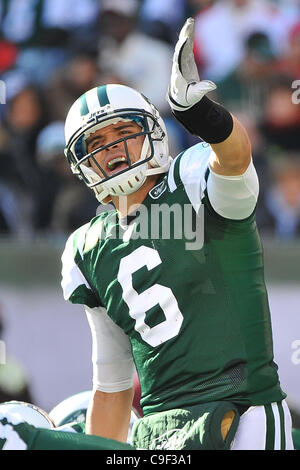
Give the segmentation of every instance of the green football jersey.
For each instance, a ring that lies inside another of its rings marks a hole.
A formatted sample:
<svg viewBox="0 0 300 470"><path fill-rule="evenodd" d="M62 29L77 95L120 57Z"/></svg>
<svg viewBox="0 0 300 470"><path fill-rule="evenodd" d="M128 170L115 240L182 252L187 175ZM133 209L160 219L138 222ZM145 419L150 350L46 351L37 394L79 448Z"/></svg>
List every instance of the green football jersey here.
<svg viewBox="0 0 300 470"><path fill-rule="evenodd" d="M226 400L245 405L259 405L282 400L286 395L281 391L276 365L273 360L272 334L268 299L264 277L263 252L255 220L255 212L244 220L229 220L217 214L210 203L205 185L209 174L208 160L211 150L207 143L199 143L184 152L174 160L168 174L162 176L126 226L114 210L102 213L72 234L67 243L63 257L63 286L65 299L92 307L103 306L112 320L128 335L141 386L141 403L144 414L218 400Z"/></svg>

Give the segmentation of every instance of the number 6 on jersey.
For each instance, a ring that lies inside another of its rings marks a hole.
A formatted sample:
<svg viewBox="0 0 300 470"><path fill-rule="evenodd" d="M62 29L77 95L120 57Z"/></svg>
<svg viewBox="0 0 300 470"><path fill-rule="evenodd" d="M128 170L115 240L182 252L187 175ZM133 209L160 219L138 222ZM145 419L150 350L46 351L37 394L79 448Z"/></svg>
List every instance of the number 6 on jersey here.
<svg viewBox="0 0 300 470"><path fill-rule="evenodd" d="M145 246L141 246L121 260L118 273L118 280L122 287L123 291L123 298L129 308L129 314L135 321L135 329L141 336L143 340L153 347L157 346L176 336L179 332L183 321L183 317L179 309L177 301L171 289L165 286L159 284L155 284L138 295L132 284L132 274L145 266L150 270L162 263L159 253L154 249ZM145 322L146 316L146 312L157 304L159 304L164 313L166 320L151 328Z"/></svg>

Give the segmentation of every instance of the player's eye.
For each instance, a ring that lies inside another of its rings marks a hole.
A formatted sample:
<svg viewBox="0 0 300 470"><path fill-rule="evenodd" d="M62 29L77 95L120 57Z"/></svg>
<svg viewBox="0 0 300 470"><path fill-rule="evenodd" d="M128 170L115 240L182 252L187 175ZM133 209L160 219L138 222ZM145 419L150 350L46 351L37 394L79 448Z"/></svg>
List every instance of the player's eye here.
<svg viewBox="0 0 300 470"><path fill-rule="evenodd" d="M120 134L123 135L129 135L133 133L134 132L128 129L124 129L120 131Z"/></svg>
<svg viewBox="0 0 300 470"><path fill-rule="evenodd" d="M100 147L101 145L101 139L94 139L93 141L88 144L88 150L91 151L96 149Z"/></svg>

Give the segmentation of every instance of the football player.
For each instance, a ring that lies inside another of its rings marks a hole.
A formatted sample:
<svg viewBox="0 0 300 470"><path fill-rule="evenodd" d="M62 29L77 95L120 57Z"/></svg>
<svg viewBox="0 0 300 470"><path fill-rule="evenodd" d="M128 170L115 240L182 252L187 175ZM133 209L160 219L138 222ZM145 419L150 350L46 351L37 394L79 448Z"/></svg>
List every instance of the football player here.
<svg viewBox="0 0 300 470"><path fill-rule="evenodd" d="M264 273L262 248L255 221L255 211L259 188L248 135L236 117L206 96L216 86L211 81L200 81L193 54L194 20L190 17L183 27L176 46L167 98L174 116L191 133L200 137L200 142L173 159L169 157L166 128L156 108L140 93L126 86L110 84L89 90L73 104L66 119L66 155L73 172L91 188L100 202L114 205L74 232L68 239L62 258L62 285L65 299L84 305L92 334L93 392L87 415L87 433L126 442L133 397L133 379L136 368L140 380L143 417L135 423L132 436L134 447L145 449L292 449L290 413L279 380L277 367L273 359L272 329Z"/></svg>
<svg viewBox="0 0 300 470"><path fill-rule="evenodd" d="M64 426L55 427L55 423L50 415L40 408L30 403L19 401L8 401L0 404L0 450L128 450L134 450L134 448L128 444L106 439L96 436L87 436L81 430L77 431L75 421ZM72 396L66 403L70 406L72 404L74 412L73 417L77 418L74 400ZM57 413L53 415L56 418L60 415ZM59 407L57 411L62 414ZM66 413L63 417L67 418Z"/></svg>

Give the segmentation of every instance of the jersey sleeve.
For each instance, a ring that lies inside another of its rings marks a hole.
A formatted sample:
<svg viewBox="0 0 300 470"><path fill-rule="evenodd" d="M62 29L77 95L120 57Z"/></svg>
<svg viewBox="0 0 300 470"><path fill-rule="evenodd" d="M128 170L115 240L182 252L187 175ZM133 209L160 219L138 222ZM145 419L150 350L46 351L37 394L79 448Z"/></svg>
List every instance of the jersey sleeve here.
<svg viewBox="0 0 300 470"><path fill-rule="evenodd" d="M85 307L86 313L91 331L92 339L93 386L93 390L98 390L109 393L117 392L131 388L133 383L135 368L132 355L130 342L128 337L120 327L114 323L108 315L104 307L94 308Z"/></svg>
<svg viewBox="0 0 300 470"><path fill-rule="evenodd" d="M0 413L0 451L11 450L15 451L36 450L135 450L129 443L123 443L113 440L91 435L85 435L84 433L66 432L58 428L54 429L50 429L38 428L23 421L21 417L17 417L12 414L4 415Z"/></svg>
<svg viewBox="0 0 300 470"><path fill-rule="evenodd" d="M90 285L79 266L82 262L83 258L83 248L85 240L85 235L88 224L87 224L76 231L70 236L66 243L64 251L61 258L62 264L62 278L61 283L64 299L76 304L82 304L91 307L99 306L99 302Z"/></svg>
<svg viewBox="0 0 300 470"><path fill-rule="evenodd" d="M178 186L183 185L186 193L195 211L198 212L206 196L207 197L214 211L219 215L225 218L233 220L241 220L250 216L253 212L256 206L259 192L259 184L257 174L252 160L244 174L236 176L225 176L214 173L210 167L210 157L212 153L212 149L209 144L202 142L184 151L173 161L169 171L168 180L170 190L174 191Z"/></svg>

